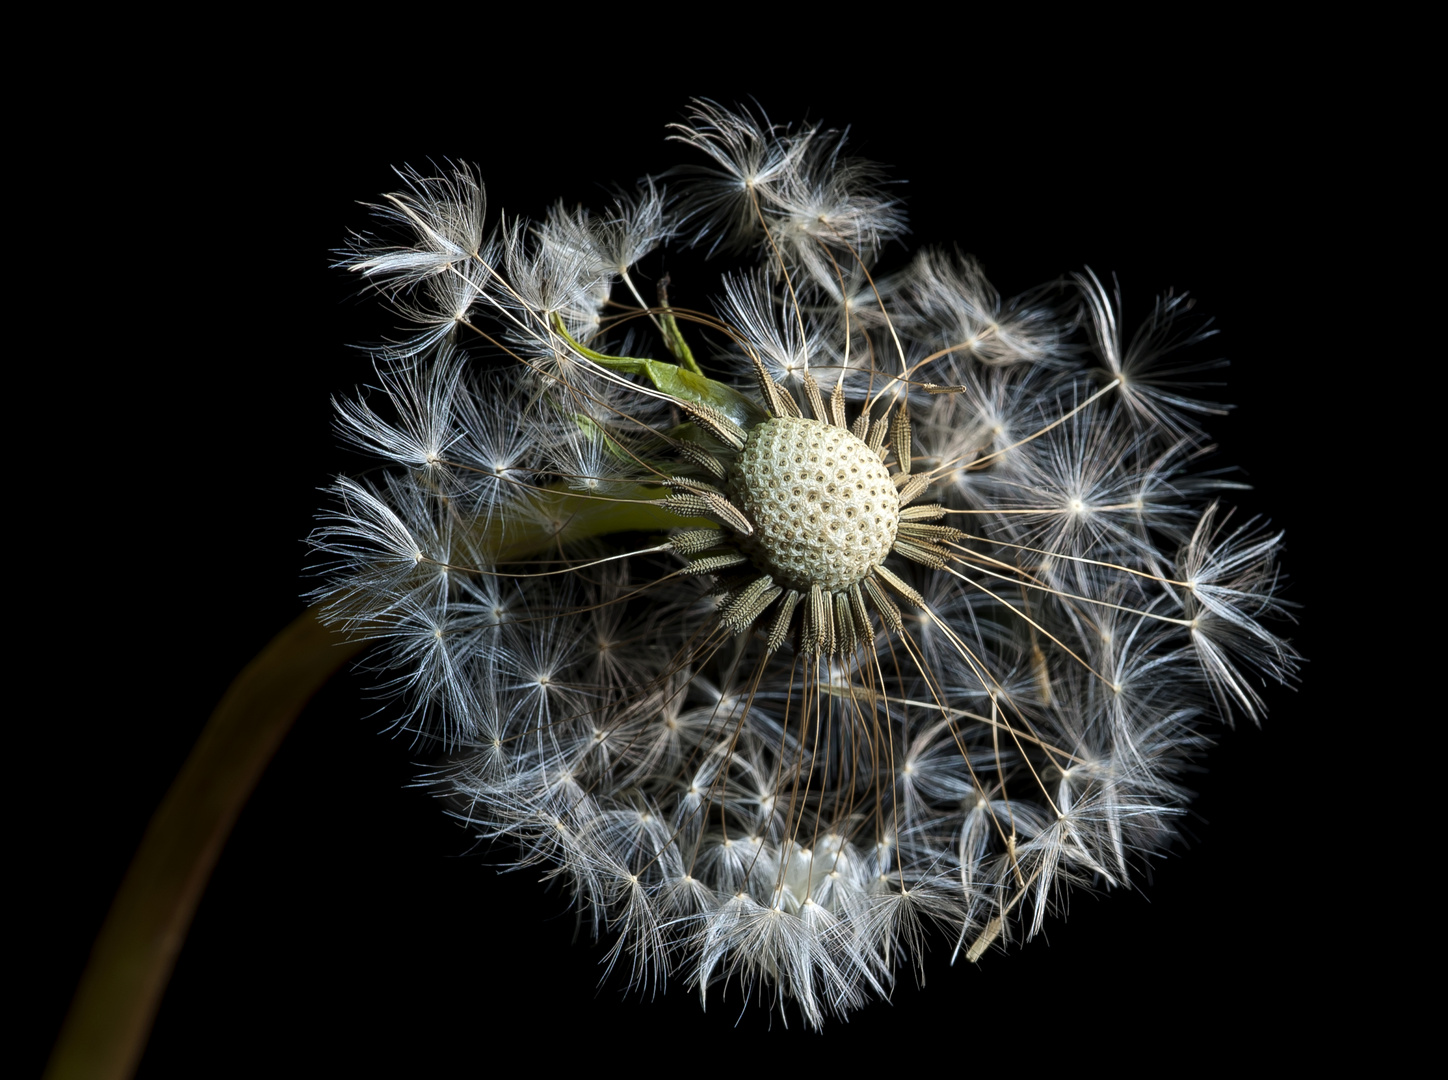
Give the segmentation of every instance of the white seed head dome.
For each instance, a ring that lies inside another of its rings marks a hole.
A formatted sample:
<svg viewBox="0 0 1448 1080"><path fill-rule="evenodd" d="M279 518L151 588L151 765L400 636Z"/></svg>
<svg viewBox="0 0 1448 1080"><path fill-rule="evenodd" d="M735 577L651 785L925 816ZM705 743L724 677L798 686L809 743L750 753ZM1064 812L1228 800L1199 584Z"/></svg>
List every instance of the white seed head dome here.
<svg viewBox="0 0 1448 1080"><path fill-rule="evenodd" d="M400 171L401 187L374 205L381 234L354 229L341 260L386 305L402 335L376 354L378 390L342 402L338 428L385 471L336 481L332 506L314 535L322 619L372 648L383 692L399 698L394 723L436 761L421 778L473 832L511 845L502 861L545 868L596 936L617 935L604 960L647 998L668 983L799 1013L810 1028L861 1006L918 964L929 927L966 963L1040 933L1071 887L1125 886L1173 839L1211 717L1262 719L1269 681L1293 682L1299 656L1272 626L1283 615L1280 535L1218 506L1232 484L1201 468L1202 420L1221 406L1194 398L1192 372L1212 359L1174 351L1206 336L1183 293L1167 293L1127 325L1115 290L1089 272L1007 299L962 252L930 247L892 273L874 260L906 227L897 197L874 168L847 155L842 133L700 103L669 134L696 167L643 181L601 212L557 202L540 222L488 213L477 173L457 165ZM631 274L659 279L682 247L734 253L726 277L689 283L690 308L644 301ZM719 381L694 359L721 347Z"/></svg>
<svg viewBox="0 0 1448 1080"><path fill-rule="evenodd" d="M876 453L849 431L812 419L788 417L772 419L752 428L730 474L730 496L755 526L755 533L740 544L760 569L772 575L779 584L804 592L816 585L833 593L857 583L885 559L895 540L899 519L899 499L889 472Z"/></svg>

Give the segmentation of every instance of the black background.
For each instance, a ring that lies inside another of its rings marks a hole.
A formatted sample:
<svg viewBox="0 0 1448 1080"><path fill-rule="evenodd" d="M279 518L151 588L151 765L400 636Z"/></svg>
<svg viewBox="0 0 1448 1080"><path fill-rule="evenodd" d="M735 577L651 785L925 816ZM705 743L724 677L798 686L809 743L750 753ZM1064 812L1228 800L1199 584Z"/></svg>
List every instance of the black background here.
<svg viewBox="0 0 1448 1080"><path fill-rule="evenodd" d="M303 607L305 538L330 477L361 466L335 446L329 399L370 378L366 354L349 347L386 329L328 256L366 216L355 203L397 186L388 166L450 158L479 164L494 208L537 215L556 197L601 204L605 188L681 160L663 137L693 92L732 104L754 94L773 120L851 125L854 152L892 166L912 215L910 245L959 244L1007 295L1082 266L1119 275L1131 326L1161 289L1189 290L1222 331L1204 349L1231 360L1221 398L1239 407L1210 428L1253 486L1238 502L1287 530L1288 598L1302 604L1293 637L1309 660L1299 690L1269 689L1266 726L1223 729L1200 777L1185 840L1126 893L1081 895L1029 946L950 966L951 941L933 941L922 988L904 971L895 995L816 1035L731 995L703 1011L678 985L651 1001L599 982L604 947L580 937L564 899L529 871L500 875L426 792L408 787L419 757L347 672L312 703L261 782L217 866L162 1006L141 1076L242 1075L268 1068L421 1073L497 1070L511 1047L532 1047L566 1061L690 1045L717 1053L833 1054L844 1031L887 1048L918 1032L958 1040L963 1057L1088 1038L1129 1056L1159 1039L1209 1049L1223 1033L1281 1036L1281 1004L1312 991L1324 916L1345 903L1318 864L1320 780L1340 701L1327 698L1341 643L1319 601L1332 539L1322 496L1345 439L1317 402L1335 371L1334 302L1317 289L1334 256L1323 240L1322 106L1257 58L1238 56L1230 80L1216 67L1054 78L1024 90L1025 72L999 72L999 89L963 68L890 78L636 80L625 87L567 66L389 81L348 65L317 85L244 76L188 112L183 87L147 99L103 207L116 228L98 248L107 318L77 346L101 362L84 390L80 470L47 479L71 515L55 544L51 633L68 660L22 727L24 769L40 782L19 840L27 866L26 919L46 958L27 974L36 1067L50 1044L100 921L148 818L231 676ZM707 293L675 273L675 303Z"/></svg>

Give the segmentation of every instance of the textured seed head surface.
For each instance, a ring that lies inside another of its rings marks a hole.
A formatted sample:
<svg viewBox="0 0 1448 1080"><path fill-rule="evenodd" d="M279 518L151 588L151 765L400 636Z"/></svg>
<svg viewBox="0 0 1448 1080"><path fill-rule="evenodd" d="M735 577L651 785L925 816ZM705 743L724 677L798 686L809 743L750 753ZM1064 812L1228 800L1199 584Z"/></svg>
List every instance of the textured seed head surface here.
<svg viewBox="0 0 1448 1080"><path fill-rule="evenodd" d="M752 428L730 474L729 491L732 500L755 525L754 535L740 542L758 568L772 575L779 584L805 592L814 584L833 593L856 583L884 560L894 542L899 521L898 495L887 468L865 443L847 431L813 419L787 417L773 419Z"/></svg>

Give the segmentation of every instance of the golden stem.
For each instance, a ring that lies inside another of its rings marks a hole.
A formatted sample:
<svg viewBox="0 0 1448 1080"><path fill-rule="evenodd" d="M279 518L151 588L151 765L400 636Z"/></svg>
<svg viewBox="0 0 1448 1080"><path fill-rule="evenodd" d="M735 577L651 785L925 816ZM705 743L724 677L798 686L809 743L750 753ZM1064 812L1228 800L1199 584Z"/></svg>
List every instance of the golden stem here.
<svg viewBox="0 0 1448 1080"><path fill-rule="evenodd" d="M314 607L285 627L236 677L214 710L191 753L150 822L93 947L45 1074L46 1080L125 1080L133 1075L147 1041L160 1001L206 884L235 821L270 759L307 702L345 662L366 647L321 625Z"/></svg>

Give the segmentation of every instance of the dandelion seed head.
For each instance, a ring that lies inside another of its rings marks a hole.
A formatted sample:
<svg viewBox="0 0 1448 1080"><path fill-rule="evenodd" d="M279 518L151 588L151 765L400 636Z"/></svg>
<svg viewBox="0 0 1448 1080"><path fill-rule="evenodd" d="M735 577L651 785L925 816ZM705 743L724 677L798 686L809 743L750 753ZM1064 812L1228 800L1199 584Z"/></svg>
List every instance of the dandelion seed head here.
<svg viewBox="0 0 1448 1080"><path fill-rule="evenodd" d="M434 742L440 757L428 777L467 826L560 882L635 986L675 976L704 1000L734 984L818 1025L888 992L937 927L967 962L1037 934L1068 889L1130 882L1140 860L1169 844L1187 796L1177 780L1200 753L1210 719L1264 715L1263 681L1290 681L1297 657L1274 629L1283 614L1277 535L1211 502L1231 486L1197 469L1203 406L1176 352L1201 340L1178 297L1160 300L1135 338L1097 276L1004 299L970 257L931 248L894 273L875 265L905 224L880 170L846 157L844 135L699 103L672 136L703 162L619 196L604 212L555 205L540 224L513 217L486 227L480 185L469 170L438 181L405 171L405 190L376 204L398 238L355 237L345 264L379 288L412 329L378 371L383 393L338 405L343 434L390 469L379 479L338 481L334 509L315 534L331 616L379 643L372 662L401 703L402 727ZM641 296L651 251L679 241L756 260L722 276L711 316Z"/></svg>

